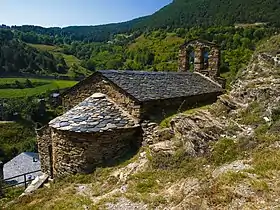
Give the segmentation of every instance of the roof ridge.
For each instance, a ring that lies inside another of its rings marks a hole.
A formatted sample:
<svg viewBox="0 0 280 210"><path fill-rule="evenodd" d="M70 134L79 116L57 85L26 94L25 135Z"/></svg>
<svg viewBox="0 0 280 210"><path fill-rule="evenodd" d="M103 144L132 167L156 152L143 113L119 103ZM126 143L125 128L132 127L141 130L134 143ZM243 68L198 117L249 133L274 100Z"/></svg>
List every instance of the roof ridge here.
<svg viewBox="0 0 280 210"><path fill-rule="evenodd" d="M159 74L163 75L170 74L180 75L193 74L193 72L185 72L169 71L156 71L158 72L152 71L148 71L140 70L142 71L134 70L99 70L96 72L100 72L101 74L105 73L103 74L110 73L125 73L142 74L149 74L154 75Z"/></svg>
<svg viewBox="0 0 280 210"><path fill-rule="evenodd" d="M223 89L222 85L217 82L218 81L213 80L209 77L205 76L205 75L198 72L194 72L194 74L197 74L201 76L209 81Z"/></svg>

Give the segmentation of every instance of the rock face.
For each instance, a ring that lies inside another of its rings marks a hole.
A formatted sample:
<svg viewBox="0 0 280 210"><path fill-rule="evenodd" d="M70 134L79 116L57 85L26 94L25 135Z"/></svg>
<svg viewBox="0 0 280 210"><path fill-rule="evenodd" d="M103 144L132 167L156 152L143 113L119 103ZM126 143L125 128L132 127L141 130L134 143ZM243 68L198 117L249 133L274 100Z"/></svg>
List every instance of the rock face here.
<svg viewBox="0 0 280 210"><path fill-rule="evenodd" d="M225 123L219 121L217 117L212 116L210 112L202 110L203 111L199 111L194 115L180 115L171 120L171 125L174 131L176 138L184 142L186 152L192 156L201 155L207 152L209 143L215 141L219 138L221 133L223 133L225 127Z"/></svg>
<svg viewBox="0 0 280 210"><path fill-rule="evenodd" d="M212 174L213 178L216 178L222 174L229 172L234 172L236 173L241 171L250 169L252 168L250 164L249 166L250 161L238 160L228 164L227 164L221 167L214 170Z"/></svg>
<svg viewBox="0 0 280 210"><path fill-rule="evenodd" d="M142 203L136 203L131 201L126 198L119 198L117 202L111 203L107 203L106 205L106 209L109 210L122 210L126 209L133 210L145 210L149 209L147 205L141 202Z"/></svg>

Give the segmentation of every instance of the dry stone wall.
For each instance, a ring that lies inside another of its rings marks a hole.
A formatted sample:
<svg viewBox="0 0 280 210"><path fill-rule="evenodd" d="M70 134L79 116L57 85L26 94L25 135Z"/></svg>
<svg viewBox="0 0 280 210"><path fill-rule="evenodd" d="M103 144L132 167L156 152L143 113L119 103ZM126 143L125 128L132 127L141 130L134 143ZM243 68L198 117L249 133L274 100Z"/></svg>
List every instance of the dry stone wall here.
<svg viewBox="0 0 280 210"><path fill-rule="evenodd" d="M193 48L194 52L194 71L205 75L215 80L220 76L220 71L219 73L220 65L220 50L217 45L214 44L209 42L197 40L195 40L181 46L179 53L179 72L186 72L190 70L190 53ZM207 50L208 52L208 63L206 64L205 65L204 54Z"/></svg>
<svg viewBox="0 0 280 210"><path fill-rule="evenodd" d="M52 128L53 152L53 162L54 176L57 177L63 176L68 174L83 173L91 173L97 166L109 164L125 155L128 151L139 147L142 138L140 128L132 128L128 129L120 129L99 133L93 133L89 134L83 133L77 133L66 131L60 131Z"/></svg>
<svg viewBox="0 0 280 210"><path fill-rule="evenodd" d="M3 183L3 177L4 179L3 172L3 166L4 166L3 162L0 161L0 199L3 195L2 187Z"/></svg>
<svg viewBox="0 0 280 210"><path fill-rule="evenodd" d="M52 157L51 151L52 153L52 147L51 130L49 126L46 126L38 130L37 131L37 142L39 155L41 164L41 168L42 172L43 172L50 175L51 177L52 173L52 162L51 155Z"/></svg>

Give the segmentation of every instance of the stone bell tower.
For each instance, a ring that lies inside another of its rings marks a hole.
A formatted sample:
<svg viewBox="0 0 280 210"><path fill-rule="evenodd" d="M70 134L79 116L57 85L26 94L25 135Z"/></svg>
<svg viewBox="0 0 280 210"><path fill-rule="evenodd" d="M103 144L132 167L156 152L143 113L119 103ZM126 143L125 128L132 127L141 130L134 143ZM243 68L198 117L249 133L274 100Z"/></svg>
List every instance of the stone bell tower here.
<svg viewBox="0 0 280 210"><path fill-rule="evenodd" d="M186 72L191 70L191 66L193 65L193 72L201 73L202 74L217 82L223 86L225 85L225 80L220 77L220 51L219 46L213 43L207 41L201 40L193 40L184 44L180 47L179 56L179 65L178 72Z"/></svg>

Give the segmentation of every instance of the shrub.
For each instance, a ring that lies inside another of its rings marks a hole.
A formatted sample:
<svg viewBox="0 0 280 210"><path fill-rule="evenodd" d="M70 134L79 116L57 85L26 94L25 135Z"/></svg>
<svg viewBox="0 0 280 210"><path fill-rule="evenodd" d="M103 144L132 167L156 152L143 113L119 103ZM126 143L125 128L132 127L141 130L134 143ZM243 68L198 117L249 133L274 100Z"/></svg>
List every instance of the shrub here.
<svg viewBox="0 0 280 210"><path fill-rule="evenodd" d="M212 153L210 157L211 162L218 166L235 160L237 159L240 153L239 150L238 144L232 139L225 138L220 140L214 144Z"/></svg>

